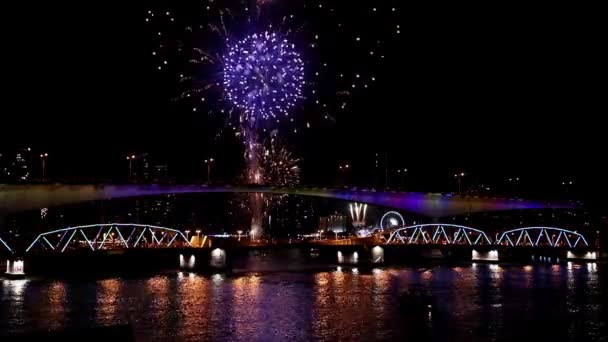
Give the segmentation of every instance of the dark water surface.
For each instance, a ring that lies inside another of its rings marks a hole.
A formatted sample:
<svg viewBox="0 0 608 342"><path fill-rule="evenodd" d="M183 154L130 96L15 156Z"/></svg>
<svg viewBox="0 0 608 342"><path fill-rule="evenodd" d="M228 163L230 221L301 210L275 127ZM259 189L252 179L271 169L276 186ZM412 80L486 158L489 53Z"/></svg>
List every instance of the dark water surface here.
<svg viewBox="0 0 608 342"><path fill-rule="evenodd" d="M349 267L320 272L289 272L253 273L229 277L219 275L205 276L186 273L127 279L123 278L96 280L0 280L0 332L11 332L113 324L132 322L137 339L142 341L199 340L224 341L329 341L342 340L379 341L383 340L472 341L507 341L535 336L548 341L607 341L607 326L606 265L593 263L578 264L562 265L504 266L480 264L457 267L439 266L429 269L376 269L365 272ZM432 315L404 315L400 313L397 295L413 284L419 284L434 294L440 311Z"/></svg>

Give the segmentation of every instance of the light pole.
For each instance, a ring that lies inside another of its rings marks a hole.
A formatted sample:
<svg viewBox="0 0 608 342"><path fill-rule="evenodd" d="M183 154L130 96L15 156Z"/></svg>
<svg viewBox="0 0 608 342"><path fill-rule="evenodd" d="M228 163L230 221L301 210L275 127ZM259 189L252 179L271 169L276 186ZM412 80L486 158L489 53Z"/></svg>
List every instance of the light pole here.
<svg viewBox="0 0 608 342"><path fill-rule="evenodd" d="M402 169L397 169L397 173L400 174L400 186L403 187L403 180L406 172L408 172L408 169L404 168Z"/></svg>
<svg viewBox="0 0 608 342"><path fill-rule="evenodd" d="M41 174L41 178L42 182L44 182L46 178L46 160L48 157L48 153L42 153L44 154L40 154L41 162L41 169L42 167Z"/></svg>
<svg viewBox="0 0 608 342"><path fill-rule="evenodd" d="M132 178L132 164L133 160L137 157L135 155L131 155L126 157L126 158L129 162L129 168L128 179L131 180Z"/></svg>
<svg viewBox="0 0 608 342"><path fill-rule="evenodd" d="M207 183L210 184L210 178L211 166L214 161L214 159L212 158L207 158L209 159L205 159L204 161L207 166Z"/></svg>
<svg viewBox="0 0 608 342"><path fill-rule="evenodd" d="M458 192L460 195L461 191L461 178L465 176L465 173L463 172L455 174L454 173L454 177L457 178L458 184Z"/></svg>
<svg viewBox="0 0 608 342"><path fill-rule="evenodd" d="M344 172L345 176L345 183L349 183L349 179L348 178L349 174L346 173L351 169L351 165L347 163L348 164L345 164L339 165L339 170L340 172Z"/></svg>
<svg viewBox="0 0 608 342"><path fill-rule="evenodd" d="M518 177L513 178L513 177L508 179L511 186L511 194L514 195L517 191L516 187L518 182L519 182L520 178Z"/></svg>
<svg viewBox="0 0 608 342"><path fill-rule="evenodd" d="M189 238L189 236L190 230L185 230L186 235L186 239L189 241L190 241Z"/></svg>
<svg viewBox="0 0 608 342"><path fill-rule="evenodd" d="M565 188L565 192L568 193L569 191L569 186L572 186L573 185L573 181L563 181L562 184Z"/></svg>

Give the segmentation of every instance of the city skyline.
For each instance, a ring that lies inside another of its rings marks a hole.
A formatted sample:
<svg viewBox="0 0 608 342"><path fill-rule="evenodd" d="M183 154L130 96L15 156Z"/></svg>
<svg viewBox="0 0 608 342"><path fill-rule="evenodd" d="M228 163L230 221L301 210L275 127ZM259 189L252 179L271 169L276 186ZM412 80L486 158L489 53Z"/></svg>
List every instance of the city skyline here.
<svg viewBox="0 0 608 342"><path fill-rule="evenodd" d="M605 341L608 327L605 321L608 249L608 173L602 80L606 77L602 10L586 5L550 3L410 3L397 0L212 0L94 1L82 2L11 2L3 3L0 110L0 266L0 340L233 341Z"/></svg>
<svg viewBox="0 0 608 342"><path fill-rule="evenodd" d="M390 18L391 32L382 48L384 59L367 67L364 62L372 50L368 37L349 31L344 34L354 39L333 48L329 29L315 24L304 38L294 37L298 46L315 42L314 32L319 32L321 59L357 53L352 62L344 58L349 77L357 79L356 68L361 67L360 77L374 73L374 85L357 92L346 109L332 108L329 118L310 109L317 104L308 94L296 111L306 114L296 131L280 130L294 156L300 160L301 180L304 184L322 184L336 181L378 186L406 184L419 191L455 191L452 173L465 171L471 176L462 184L506 188L505 179L520 177L539 197L545 192L561 194L560 183L574 180L579 196L603 205L602 195L608 188L603 152L603 126L595 112L597 103L593 66L600 55L595 52L593 22L579 21L567 30L550 17L530 14L515 24L509 20L518 12L506 10L494 14L491 20L462 8L447 11L387 2L377 5L363 3L337 15L349 22L368 19L373 34L384 32L376 24ZM42 50L54 52L47 56L51 69L30 62L37 47L23 46L9 54L4 82L12 84L5 95L3 125L10 133L0 136L0 146L8 151L30 146L38 152L48 153L48 176L68 178L99 178L121 181L125 174L122 164L125 155L151 153L165 160L173 177L194 180L206 171L199 163L212 156L218 159L213 168L218 178L236 179L243 165L240 139L223 130L217 117L200 108L194 113L190 103L175 104L173 100L180 89L177 80L183 63L159 73L157 56L150 54L158 40L155 29L168 32L162 39L179 39L174 30L203 19L189 16L190 3L174 6L160 2L154 5L102 3L85 22L71 16L60 7L45 8L51 15L38 15L16 5L14 14L37 30L48 29L56 48ZM323 87L323 97L350 84L338 84L341 70L331 69L325 82L306 85L306 93ZM386 174L375 170L375 153L388 153L389 171L408 168L407 176ZM35 92L24 87L31 78L60 81ZM69 44L76 34L68 28L77 26L90 36L75 47ZM332 170L346 162L354 166L350 174L339 175ZM150 24L148 11L167 19L167 23ZM541 35L545 27L557 27L550 35ZM19 32L16 39L29 39L29 32ZM104 24L106 16L114 18L111 28ZM306 66L308 81L316 70ZM542 8L530 7L530 13L542 13ZM65 23L58 26L48 25L51 20ZM25 100L35 94L36 101Z"/></svg>

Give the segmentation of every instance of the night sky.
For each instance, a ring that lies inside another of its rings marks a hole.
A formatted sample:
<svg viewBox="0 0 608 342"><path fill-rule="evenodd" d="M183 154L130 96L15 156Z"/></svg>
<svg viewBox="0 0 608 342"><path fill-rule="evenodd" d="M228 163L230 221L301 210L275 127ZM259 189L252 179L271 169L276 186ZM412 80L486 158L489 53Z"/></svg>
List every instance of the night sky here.
<svg viewBox="0 0 608 342"><path fill-rule="evenodd" d="M484 182L500 188L508 177L522 177L532 192L556 191L563 180L575 180L580 196L598 198L606 186L604 119L605 108L599 90L606 73L599 24L589 13L592 9L554 7L452 6L415 7L396 1L341 2L317 1L306 2L271 0L270 21L292 12L305 27L294 37L308 63L306 97L293 115L298 118L296 126L280 130L302 162L303 183L328 183L338 177L337 166L345 162L353 164L352 182L364 182L372 177L375 153L389 153L389 168L407 167L411 189L435 191L454 191L453 173L462 170L471 175L468 182ZM213 154L218 160L218 171L235 175L243 158L237 139L221 130L225 121L217 118L221 104L213 98L194 112L190 101L173 101L185 87L177 75L190 72L201 81L210 77L189 65L187 55L176 53L177 46L189 52L193 46L216 51L222 47L197 33L184 33L185 26L206 25L205 1L161 1L129 4L113 1L66 5L43 3L13 4L3 10L2 37L2 147L30 146L51 152L50 172L59 175L117 175L127 153L154 152L172 161L174 174L191 176L203 158ZM160 16L169 11L174 22L145 22L150 10ZM313 73L326 61L329 65L316 80ZM161 70L156 69L166 55L169 64ZM310 48L316 33L320 36L316 48ZM233 31L238 35L246 29L244 25ZM337 22L344 25L343 32L336 28ZM165 50L157 50L158 44L165 44ZM163 31L162 41L154 34ZM328 105L321 108L316 100ZM164 56L151 55L156 50Z"/></svg>

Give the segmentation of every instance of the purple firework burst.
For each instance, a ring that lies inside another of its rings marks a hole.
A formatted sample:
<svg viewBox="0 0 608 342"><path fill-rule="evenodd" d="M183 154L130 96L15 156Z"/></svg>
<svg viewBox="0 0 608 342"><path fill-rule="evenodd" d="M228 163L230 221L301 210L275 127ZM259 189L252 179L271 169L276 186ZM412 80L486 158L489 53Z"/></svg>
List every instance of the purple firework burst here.
<svg viewBox="0 0 608 342"><path fill-rule="evenodd" d="M229 46L228 50L223 59L223 84L227 98L244 113L243 118L253 125L262 120L279 120L289 115L289 110L294 107L302 96L302 90L304 83L304 64L294 45L276 33L266 32L259 34L252 34Z"/></svg>

